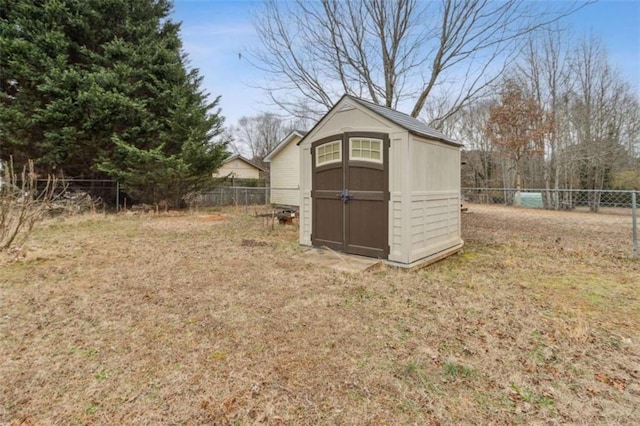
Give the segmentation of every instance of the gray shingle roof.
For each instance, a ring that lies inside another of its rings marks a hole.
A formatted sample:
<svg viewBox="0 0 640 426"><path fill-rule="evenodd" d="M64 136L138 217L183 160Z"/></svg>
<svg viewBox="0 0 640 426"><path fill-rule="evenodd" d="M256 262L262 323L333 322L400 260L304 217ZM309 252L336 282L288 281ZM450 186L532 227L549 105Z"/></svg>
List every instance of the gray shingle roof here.
<svg viewBox="0 0 640 426"><path fill-rule="evenodd" d="M370 102L350 95L344 95L348 98L367 108L385 118L413 133L426 137L461 146L461 144L440 132L432 128L415 118L403 113L387 107Z"/></svg>

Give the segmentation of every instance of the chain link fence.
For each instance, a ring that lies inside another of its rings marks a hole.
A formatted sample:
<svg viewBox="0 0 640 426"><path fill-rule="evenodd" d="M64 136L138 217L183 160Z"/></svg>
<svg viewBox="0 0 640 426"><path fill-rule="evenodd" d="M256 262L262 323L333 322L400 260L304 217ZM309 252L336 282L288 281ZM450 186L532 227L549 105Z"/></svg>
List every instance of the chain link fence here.
<svg viewBox="0 0 640 426"><path fill-rule="evenodd" d="M632 218L631 222L633 251L632 257L637 259L639 255L638 240L638 211L637 204L640 197L640 191L563 189L523 189L519 190L511 188L461 188L462 201L483 204L491 204L510 205L528 208L534 208L556 210L569 210L589 212L628 215Z"/></svg>
<svg viewBox="0 0 640 426"><path fill-rule="evenodd" d="M218 187L212 191L204 192L200 194L199 205L206 206L225 206L234 205L238 206L257 205L267 205L274 204L280 206L296 206L299 201L299 188L293 188L250 187L240 187L236 186L226 187Z"/></svg>
<svg viewBox="0 0 640 426"><path fill-rule="evenodd" d="M118 182L114 180L80 179L55 179L56 188L54 193L58 202L71 202L75 200L90 199L96 207L119 211L124 208L132 208L132 201L127 199L127 195L122 191ZM201 206L227 206L238 205L242 206L255 205L270 205L271 188L265 187L220 186L211 191L199 193L196 200L185 200L187 204L191 201ZM52 182L45 179L39 179L36 183L36 190L44 189ZM18 181L16 187L20 186L22 182Z"/></svg>
<svg viewBox="0 0 640 426"><path fill-rule="evenodd" d="M607 212L617 209L622 213L626 212L631 213L634 191L606 190L558 189L524 189L518 190L511 188L462 188L463 201L484 204L493 204L510 205L533 208L539 208L555 210L579 210L599 213L603 208Z"/></svg>
<svg viewBox="0 0 640 426"><path fill-rule="evenodd" d="M240 205L244 206L251 205L265 205L270 204L270 187L219 187L211 191L202 193L201 206L221 206Z"/></svg>
<svg viewBox="0 0 640 426"><path fill-rule="evenodd" d="M39 179L35 180L35 187L31 189L38 193L49 189L53 195L52 202L62 208L64 205L88 206L95 208L108 209L118 211L122 205L122 196L118 182L114 180L86 179L72 179L56 178L54 179ZM6 185L13 185L16 191L23 187L23 182L19 179L13 183L7 182L2 183ZM56 187L51 188L52 185Z"/></svg>

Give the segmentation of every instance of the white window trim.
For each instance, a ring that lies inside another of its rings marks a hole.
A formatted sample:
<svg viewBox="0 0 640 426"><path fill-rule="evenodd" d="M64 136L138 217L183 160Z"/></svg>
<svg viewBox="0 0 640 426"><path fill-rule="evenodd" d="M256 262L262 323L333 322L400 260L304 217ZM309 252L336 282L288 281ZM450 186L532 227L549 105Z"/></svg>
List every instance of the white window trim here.
<svg viewBox="0 0 640 426"><path fill-rule="evenodd" d="M315 147L315 151L316 167L322 166L333 163L342 162L342 140L334 140L336 141L331 141ZM339 159L333 159L320 163L319 154L319 148L328 146L329 145L333 145L338 143L338 147Z"/></svg>
<svg viewBox="0 0 640 426"><path fill-rule="evenodd" d="M365 137L354 137L349 139L349 160L356 161L372 162L373 163L383 164L384 160L384 143L382 139ZM378 159L358 157L353 157L353 140L358 140L363 141L361 140L375 141L380 143L380 158Z"/></svg>

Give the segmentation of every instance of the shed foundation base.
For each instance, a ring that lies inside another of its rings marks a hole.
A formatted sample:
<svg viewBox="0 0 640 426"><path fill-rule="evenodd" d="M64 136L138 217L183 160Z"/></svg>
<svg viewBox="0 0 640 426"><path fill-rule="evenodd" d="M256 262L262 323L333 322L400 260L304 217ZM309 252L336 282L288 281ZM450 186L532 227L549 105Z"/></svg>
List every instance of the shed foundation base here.
<svg viewBox="0 0 640 426"><path fill-rule="evenodd" d="M297 257L320 265L324 265L345 272L363 272L373 268L381 263L394 267L405 269L417 269L425 267L444 259L461 251L464 244L463 242L439 252L411 263L410 264L361 256L343 253L325 248L314 247L309 244L301 244L301 246L310 248Z"/></svg>
<svg viewBox="0 0 640 426"><path fill-rule="evenodd" d="M386 260L385 263L390 266L406 269L418 269L430 265L456 253L460 252L465 242L461 242L461 243L439 252L421 259L415 261L409 264Z"/></svg>

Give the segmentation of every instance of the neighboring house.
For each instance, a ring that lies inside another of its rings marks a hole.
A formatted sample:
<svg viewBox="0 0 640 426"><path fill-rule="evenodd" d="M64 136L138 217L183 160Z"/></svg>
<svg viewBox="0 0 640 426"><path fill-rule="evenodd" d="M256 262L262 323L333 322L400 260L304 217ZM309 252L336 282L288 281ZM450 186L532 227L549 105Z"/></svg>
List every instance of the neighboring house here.
<svg viewBox="0 0 640 426"><path fill-rule="evenodd" d="M293 130L287 135L265 159L265 162L270 162L270 171L271 203L279 206L298 207L300 204L300 193L299 189L300 177L300 159L298 143L304 136L306 132L298 130Z"/></svg>
<svg viewBox="0 0 640 426"><path fill-rule="evenodd" d="M348 253L386 259L388 263L403 267L411 267L433 262L458 251L462 246L460 200L460 162L461 144L408 115L346 94L333 107L306 135L300 142L300 244L326 247Z"/></svg>
<svg viewBox="0 0 640 426"><path fill-rule="evenodd" d="M252 179L259 180L261 177L261 173L265 173L265 169L240 155L235 155L225 160L216 173L212 174L214 178L228 178L233 180L238 179L242 180L247 179Z"/></svg>

